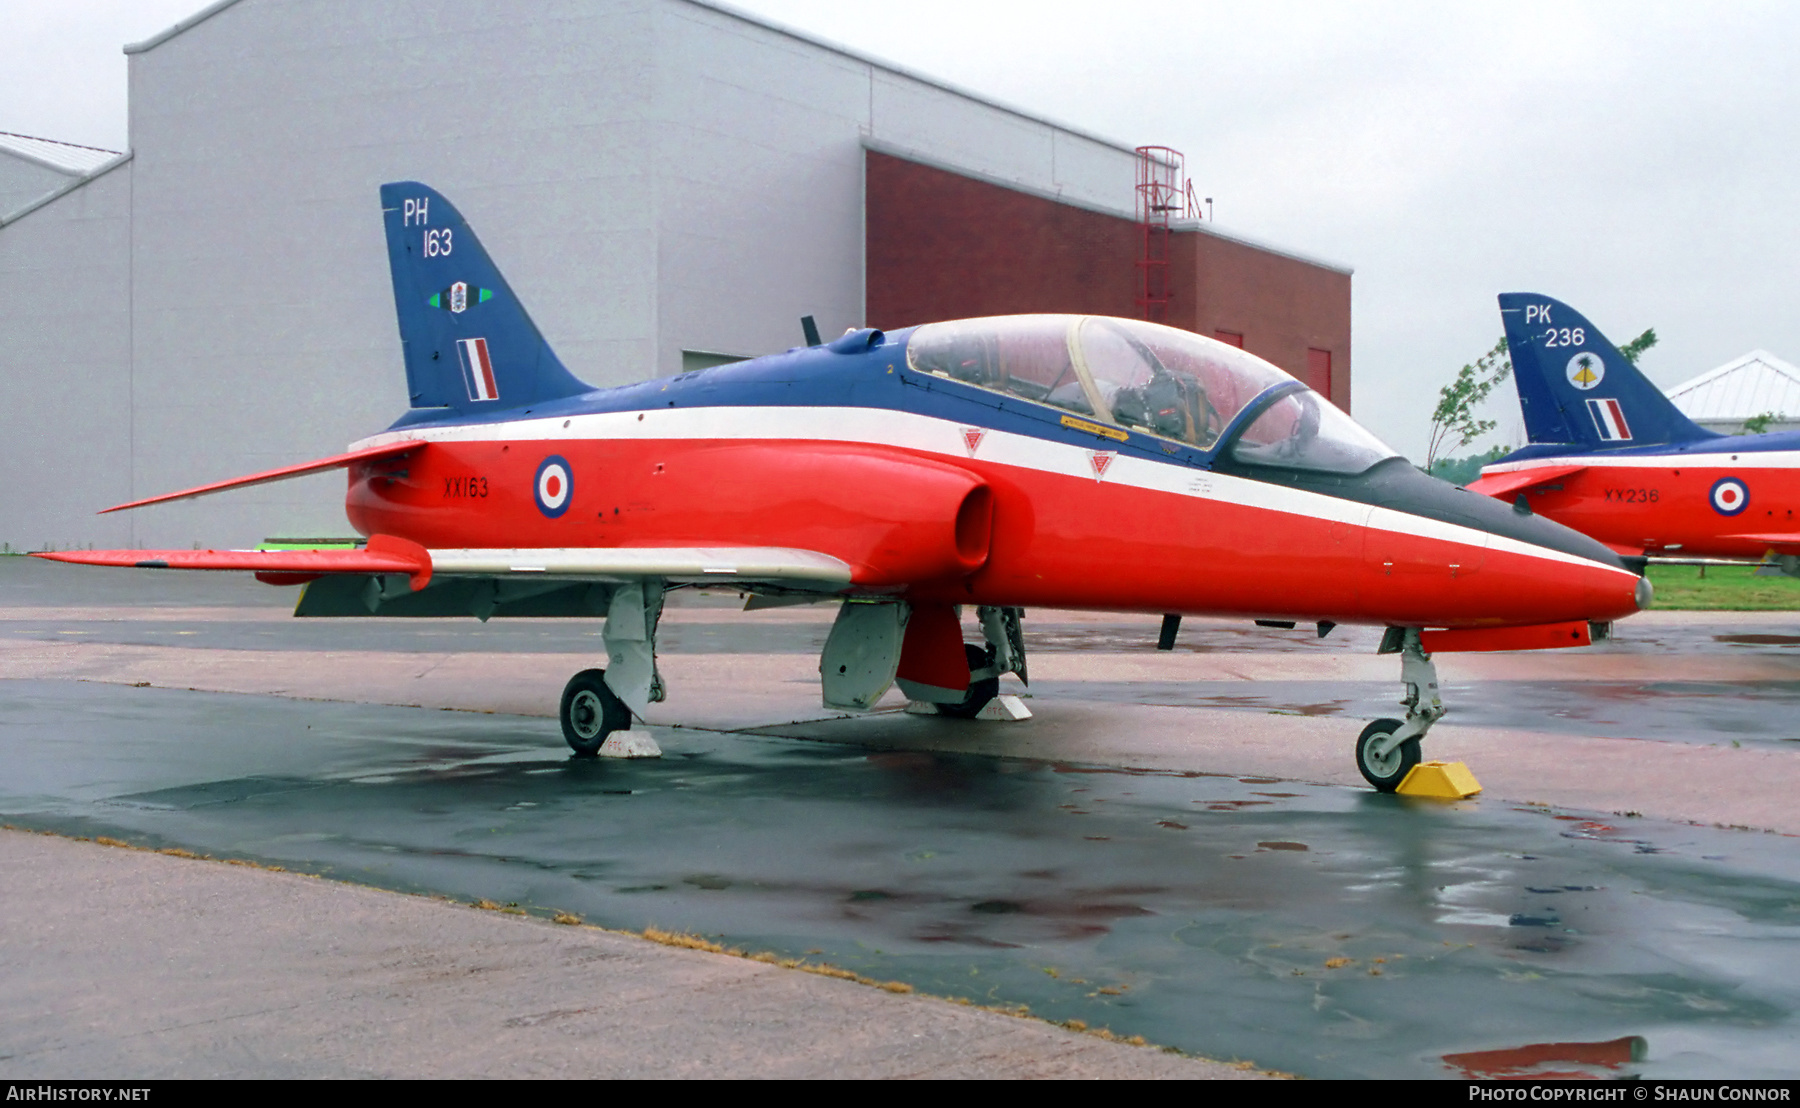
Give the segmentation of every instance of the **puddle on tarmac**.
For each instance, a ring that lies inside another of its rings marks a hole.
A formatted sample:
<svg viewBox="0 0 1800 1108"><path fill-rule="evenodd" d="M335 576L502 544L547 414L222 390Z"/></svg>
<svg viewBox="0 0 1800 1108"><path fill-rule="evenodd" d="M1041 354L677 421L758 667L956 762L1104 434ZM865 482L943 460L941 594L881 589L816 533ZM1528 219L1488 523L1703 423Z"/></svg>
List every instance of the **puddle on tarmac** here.
<svg viewBox="0 0 1800 1108"><path fill-rule="evenodd" d="M1317 1077L1515 1075L1796 1076L1795 1013L1800 1004L1800 864L1790 839L1481 801L1442 804L1290 782L924 753L874 753L818 742L656 729L667 757L645 762L571 761L545 721L49 682L0 682L0 809L13 824L249 858L383 887L566 911L612 927L688 930L744 947L818 959L935 994L1015 1007L1193 1051Z"/></svg>

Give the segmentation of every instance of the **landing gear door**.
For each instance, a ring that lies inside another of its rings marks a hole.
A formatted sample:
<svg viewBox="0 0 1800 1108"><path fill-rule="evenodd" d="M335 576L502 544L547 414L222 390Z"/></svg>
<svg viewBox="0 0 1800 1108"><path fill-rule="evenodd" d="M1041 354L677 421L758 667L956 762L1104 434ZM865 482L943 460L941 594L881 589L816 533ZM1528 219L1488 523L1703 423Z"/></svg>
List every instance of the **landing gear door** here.
<svg viewBox="0 0 1800 1108"><path fill-rule="evenodd" d="M885 694L895 678L910 608L903 602L844 602L825 645L820 665L824 706L837 709L868 710Z"/></svg>

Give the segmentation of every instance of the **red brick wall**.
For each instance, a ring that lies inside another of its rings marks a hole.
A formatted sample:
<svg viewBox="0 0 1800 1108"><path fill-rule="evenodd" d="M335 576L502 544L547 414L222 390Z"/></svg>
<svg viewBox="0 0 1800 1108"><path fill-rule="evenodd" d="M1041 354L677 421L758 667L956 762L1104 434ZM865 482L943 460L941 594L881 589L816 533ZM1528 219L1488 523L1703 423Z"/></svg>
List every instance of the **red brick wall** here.
<svg viewBox="0 0 1800 1108"><path fill-rule="evenodd" d="M1243 347L1324 392L1310 368L1309 348L1330 352L1330 399L1346 412L1350 407L1351 341L1351 275L1201 232L1178 235L1174 251L1177 290L1190 292L1172 302L1168 322L1209 336L1222 329L1243 335Z"/></svg>
<svg viewBox="0 0 1800 1108"><path fill-rule="evenodd" d="M866 304L868 325L889 329L938 320L1017 313L1066 312L1142 318L1136 303L1142 235L1134 221L1072 206L869 150L866 154ZM1209 336L1220 330L1243 334L1245 349L1308 381L1308 348L1332 352L1332 400L1348 411L1350 378L1350 276L1203 232L1176 234L1169 269L1171 298L1166 322Z"/></svg>

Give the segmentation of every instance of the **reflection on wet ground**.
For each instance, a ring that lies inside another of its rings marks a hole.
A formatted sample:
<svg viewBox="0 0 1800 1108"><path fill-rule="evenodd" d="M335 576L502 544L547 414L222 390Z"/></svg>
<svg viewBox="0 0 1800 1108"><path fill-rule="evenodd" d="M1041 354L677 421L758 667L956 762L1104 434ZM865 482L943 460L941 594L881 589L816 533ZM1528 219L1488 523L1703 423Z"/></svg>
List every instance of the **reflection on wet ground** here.
<svg viewBox="0 0 1800 1108"><path fill-rule="evenodd" d="M1619 1076L1646 1060L1649 1045L1640 1036L1627 1036L1604 1042L1542 1043L1507 1049L1445 1055L1445 1061L1470 1079L1572 1079Z"/></svg>
<svg viewBox="0 0 1800 1108"><path fill-rule="evenodd" d="M1445 686L1449 723L1584 735L1730 745L1800 745L1800 682L1716 682L1480 681ZM1311 716L1340 714L1353 719L1399 715L1393 683L1380 682L1312 681L1201 681L1067 682L1040 680L1032 685L1034 697L1180 707L1228 708Z"/></svg>
<svg viewBox="0 0 1800 1108"><path fill-rule="evenodd" d="M1479 801L1440 805L1291 782L926 753L887 753L737 734L658 729L667 757L657 762L573 762L539 720L59 682L0 681L0 811L14 824L247 858L385 887L568 911L614 927L687 929L753 948L817 958L942 995L1002 1005L1311 1076L1455 1076L1471 1073L1794 1075L1795 1010L1800 1003L1800 865L1789 839Z"/></svg>

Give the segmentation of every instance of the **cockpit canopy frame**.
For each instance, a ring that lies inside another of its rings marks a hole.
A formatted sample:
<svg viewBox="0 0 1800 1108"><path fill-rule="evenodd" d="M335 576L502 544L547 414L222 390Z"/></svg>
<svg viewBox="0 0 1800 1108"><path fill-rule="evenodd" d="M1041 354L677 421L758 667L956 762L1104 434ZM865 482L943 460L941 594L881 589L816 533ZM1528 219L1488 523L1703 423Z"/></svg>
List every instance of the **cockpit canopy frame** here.
<svg viewBox="0 0 1800 1108"><path fill-rule="evenodd" d="M1082 315L1021 315L980 318L925 325L914 330L907 340L908 368L1198 449L1209 466L1221 451L1229 450L1233 460L1246 465L1356 473L1397 454L1347 416L1279 368L1241 349L1183 330L1141 321Z"/></svg>

